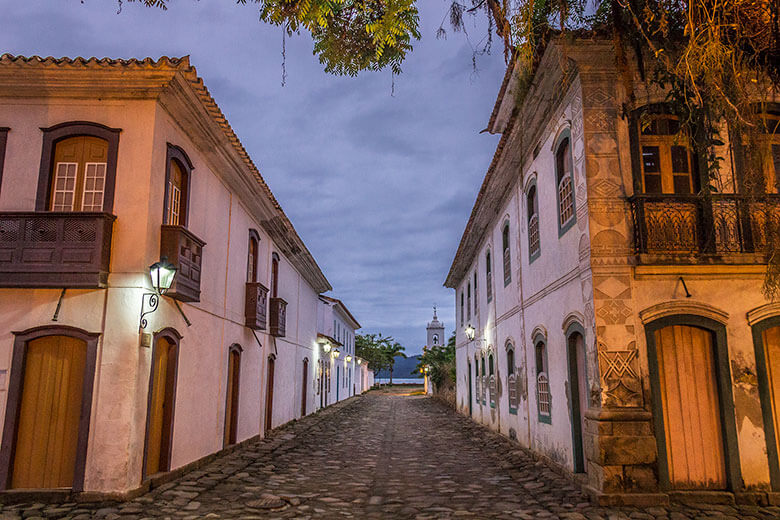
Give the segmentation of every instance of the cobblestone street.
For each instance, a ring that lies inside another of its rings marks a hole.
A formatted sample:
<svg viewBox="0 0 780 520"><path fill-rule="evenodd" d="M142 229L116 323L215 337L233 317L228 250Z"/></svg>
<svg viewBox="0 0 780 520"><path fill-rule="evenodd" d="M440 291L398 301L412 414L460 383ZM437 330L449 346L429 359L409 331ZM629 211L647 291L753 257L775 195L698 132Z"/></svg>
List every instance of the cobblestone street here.
<svg viewBox="0 0 780 520"><path fill-rule="evenodd" d="M720 518L763 519L780 517L780 508L734 507L721 505L679 506L610 510L592 506L574 485L513 447L509 441L488 432L431 399L403 394L404 390L371 392L279 429L269 439L247 445L201 468L134 500L121 504L24 504L4 506L0 518L107 518L358 518L416 519L469 517L478 518L561 518L581 520Z"/></svg>

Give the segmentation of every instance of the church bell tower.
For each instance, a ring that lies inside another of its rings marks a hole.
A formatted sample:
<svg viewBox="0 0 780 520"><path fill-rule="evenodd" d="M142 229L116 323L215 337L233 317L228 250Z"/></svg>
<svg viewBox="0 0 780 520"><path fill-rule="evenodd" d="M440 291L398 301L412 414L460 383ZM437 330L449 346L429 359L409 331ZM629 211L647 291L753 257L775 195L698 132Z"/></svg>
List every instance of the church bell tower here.
<svg viewBox="0 0 780 520"><path fill-rule="evenodd" d="M446 342L444 324L438 320L436 309L435 305L434 307L433 320L427 324L427 346L430 347L444 345Z"/></svg>

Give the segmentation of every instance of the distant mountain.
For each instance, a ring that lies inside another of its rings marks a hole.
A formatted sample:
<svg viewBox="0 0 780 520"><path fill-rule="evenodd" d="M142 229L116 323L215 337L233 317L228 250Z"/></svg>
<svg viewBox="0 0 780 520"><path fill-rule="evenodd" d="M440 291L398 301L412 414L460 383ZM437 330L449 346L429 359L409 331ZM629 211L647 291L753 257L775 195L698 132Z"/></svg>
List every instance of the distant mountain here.
<svg viewBox="0 0 780 520"><path fill-rule="evenodd" d="M419 354L415 356L411 356L407 358L398 357L396 358L393 372L393 377L396 378L406 379L411 378L418 378L422 379L422 374L420 374L416 367L419 362L421 357ZM389 370L381 370L377 377L380 378L390 378Z"/></svg>

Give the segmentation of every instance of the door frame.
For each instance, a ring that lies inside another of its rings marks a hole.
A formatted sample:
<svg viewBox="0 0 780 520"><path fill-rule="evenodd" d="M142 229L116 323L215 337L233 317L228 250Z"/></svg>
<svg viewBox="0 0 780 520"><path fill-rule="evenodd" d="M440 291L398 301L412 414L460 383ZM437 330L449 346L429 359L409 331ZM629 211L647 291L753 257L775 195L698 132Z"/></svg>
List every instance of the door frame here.
<svg viewBox="0 0 780 520"><path fill-rule="evenodd" d="M471 367L471 361L467 358L468 383L469 387L468 395L469 397L469 416L472 417L473 415L473 405L472 401L473 401L472 387L473 383Z"/></svg>
<svg viewBox="0 0 780 520"><path fill-rule="evenodd" d="M307 409L308 391L308 386L309 359L307 357L303 359L302 389L301 406L301 417L305 417Z"/></svg>
<svg viewBox="0 0 780 520"><path fill-rule="evenodd" d="M275 372L276 356L272 354L267 357L267 367L266 372L267 376L266 389L264 417L264 434L272 429L273 413L273 403L274 397L273 393L275 381Z"/></svg>
<svg viewBox="0 0 780 520"><path fill-rule="evenodd" d="M674 490L670 483L667 451L661 394L657 347L655 341L655 332L668 326L678 325L695 327L709 331L712 335L717 387L720 404L719 414L721 423L726 475L726 491L740 491L742 486L741 466L739 456L732 385L726 329L724 324L707 317L690 314L678 314L661 317L645 324L645 330L650 380L653 419L658 455L658 470L659 484L662 490L669 491Z"/></svg>
<svg viewBox="0 0 780 520"><path fill-rule="evenodd" d="M58 325L54 326L40 326L21 331L12 331L14 338L12 361L10 369L8 393L0 454L0 489L8 489L13 472L13 464L19 415L21 411L22 390L28 342L47 336L67 336L84 341L87 347L79 424L79 429L72 490L76 492L83 491L84 480L96 366L97 348L101 333L92 333L70 326Z"/></svg>
<svg viewBox="0 0 780 520"><path fill-rule="evenodd" d="M768 329L780 326L780 316L772 316L756 323L751 326L756 360L756 368L760 400L763 418L766 447L770 474L770 484L773 491L780 491L780 454L778 454L776 437L780 432L775 431L765 349L762 336L763 332Z"/></svg>
<svg viewBox="0 0 780 520"><path fill-rule="evenodd" d="M147 392L147 401L144 440L143 455L141 473L141 482L148 480L150 476L146 472L149 435L151 419L150 411L154 376L154 360L158 345L160 339L165 339L173 343L176 347L173 372L173 389L171 401L171 418L168 435L169 439L169 445L167 448L169 453L168 462L164 470L159 472L166 472L170 470L173 447L173 437L175 418L175 407L177 390L178 368L178 359L180 351L180 344L182 336L177 330L171 327L168 327L154 333L152 343L152 349L150 361L150 365L149 380ZM169 384L166 377L166 385Z"/></svg>
<svg viewBox="0 0 780 520"><path fill-rule="evenodd" d="M234 343L228 349L227 378L226 376L226 401L224 422L223 443L223 447L229 446L238 442L238 419L240 403L240 384L241 360L243 349L240 344ZM236 390L235 394L232 393L232 389L227 384L231 382L231 358L235 352L237 355L237 366L233 384ZM233 439L231 433L233 421L235 424L235 438ZM231 402L227 400L229 394L231 398ZM230 424L227 422L230 418Z"/></svg>
<svg viewBox="0 0 780 520"><path fill-rule="evenodd" d="M587 367L586 337L584 327L578 322L572 322L565 331L567 363L567 374L569 383L570 403L570 418L572 439L573 473L587 473L587 462L583 447L584 441L584 435L582 424L586 411L580 410L580 375L584 380L586 387L588 382ZM576 349L576 344L571 344L574 334L579 334L582 338L585 358L582 360L583 374L579 374L579 361Z"/></svg>

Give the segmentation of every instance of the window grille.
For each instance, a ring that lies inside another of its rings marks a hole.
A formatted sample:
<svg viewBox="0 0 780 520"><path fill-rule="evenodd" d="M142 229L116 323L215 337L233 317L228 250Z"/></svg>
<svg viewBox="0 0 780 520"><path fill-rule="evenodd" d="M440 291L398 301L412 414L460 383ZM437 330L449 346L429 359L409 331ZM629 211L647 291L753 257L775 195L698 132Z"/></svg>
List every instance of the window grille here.
<svg viewBox="0 0 780 520"><path fill-rule="evenodd" d="M538 412L540 416L549 417L551 408L550 403L550 394L549 381L546 372L540 372L537 377L537 392Z"/></svg>
<svg viewBox="0 0 780 520"><path fill-rule="evenodd" d="M518 405L518 400L516 379L516 374L510 374L507 379L508 393L509 405L510 409L516 409Z"/></svg>
<svg viewBox="0 0 780 520"><path fill-rule="evenodd" d="M489 304L492 300L492 277L491 256L489 251L486 256L486 289L487 301Z"/></svg>
<svg viewBox="0 0 780 520"><path fill-rule="evenodd" d="M535 214L530 217L528 226L529 226L528 233L529 231L529 252L531 256L538 254L540 250L540 246L539 223L538 215Z"/></svg>
<svg viewBox="0 0 780 520"><path fill-rule="evenodd" d="M571 175L566 171L558 186L559 202L559 208L560 226L563 227L574 217L574 202ZM538 230L537 232L537 242L538 240Z"/></svg>

